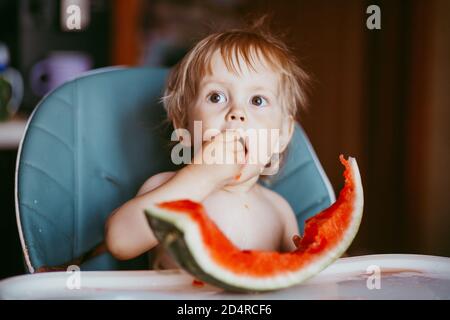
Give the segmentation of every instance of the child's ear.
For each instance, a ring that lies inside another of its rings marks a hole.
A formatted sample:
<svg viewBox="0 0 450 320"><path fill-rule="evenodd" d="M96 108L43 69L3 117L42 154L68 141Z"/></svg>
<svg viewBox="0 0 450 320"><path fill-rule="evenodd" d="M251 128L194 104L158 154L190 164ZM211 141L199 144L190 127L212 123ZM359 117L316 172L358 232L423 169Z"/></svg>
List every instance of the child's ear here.
<svg viewBox="0 0 450 320"><path fill-rule="evenodd" d="M284 119L282 125L280 132L280 151L278 152L282 153L285 150L289 143L292 138L294 132L295 126L295 121L291 115L290 115Z"/></svg>

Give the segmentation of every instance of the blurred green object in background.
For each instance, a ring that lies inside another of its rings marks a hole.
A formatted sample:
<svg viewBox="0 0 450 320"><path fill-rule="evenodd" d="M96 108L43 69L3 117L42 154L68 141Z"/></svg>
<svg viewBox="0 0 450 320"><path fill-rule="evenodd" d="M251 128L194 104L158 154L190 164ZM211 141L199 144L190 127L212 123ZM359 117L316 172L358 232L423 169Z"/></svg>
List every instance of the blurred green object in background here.
<svg viewBox="0 0 450 320"><path fill-rule="evenodd" d="M8 105L12 96L12 89L11 84L2 77L0 77L0 121L4 121L8 119L9 115Z"/></svg>

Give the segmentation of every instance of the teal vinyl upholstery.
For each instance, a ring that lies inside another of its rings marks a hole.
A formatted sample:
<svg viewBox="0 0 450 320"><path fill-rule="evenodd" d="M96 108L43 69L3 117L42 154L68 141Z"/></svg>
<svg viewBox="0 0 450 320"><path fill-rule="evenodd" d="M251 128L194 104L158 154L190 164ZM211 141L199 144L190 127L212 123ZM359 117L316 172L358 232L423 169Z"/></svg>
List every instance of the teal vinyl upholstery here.
<svg viewBox="0 0 450 320"><path fill-rule="evenodd" d="M164 124L165 112L160 101L169 69L162 68L114 68L104 70L100 69L64 84L47 95L38 105L29 120L18 154L16 177L16 212L25 261L28 272L34 272L38 267L59 265L80 256L103 240L105 220L114 209L135 196L138 189L147 178L159 172L177 169L171 164L169 145L171 127ZM305 219L330 205L334 200L334 193L325 174L302 128L297 124L286 165L268 187L278 192L286 198L296 213L301 231ZM81 270L111 270L148 268L146 256L125 262L119 262L106 252L81 266Z"/></svg>

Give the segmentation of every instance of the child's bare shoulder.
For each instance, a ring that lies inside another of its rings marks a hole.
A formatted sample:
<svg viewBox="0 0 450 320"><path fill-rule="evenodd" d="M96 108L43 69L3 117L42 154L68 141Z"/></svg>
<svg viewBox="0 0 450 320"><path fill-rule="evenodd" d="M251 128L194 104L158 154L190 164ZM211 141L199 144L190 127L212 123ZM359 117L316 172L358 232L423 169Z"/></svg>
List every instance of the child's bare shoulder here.
<svg viewBox="0 0 450 320"><path fill-rule="evenodd" d="M137 194L138 196L145 193L150 191L156 188L170 179L177 172L173 171L169 171L165 172L157 173L146 180L140 188Z"/></svg>

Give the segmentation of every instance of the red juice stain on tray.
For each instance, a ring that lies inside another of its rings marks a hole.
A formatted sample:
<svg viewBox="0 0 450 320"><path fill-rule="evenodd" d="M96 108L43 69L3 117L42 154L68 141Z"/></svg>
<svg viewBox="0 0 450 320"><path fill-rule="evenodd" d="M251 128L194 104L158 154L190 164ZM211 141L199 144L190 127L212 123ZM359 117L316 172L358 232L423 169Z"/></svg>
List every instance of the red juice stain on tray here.
<svg viewBox="0 0 450 320"><path fill-rule="evenodd" d="M192 281L192 285L196 287L202 287L204 286L204 282L203 282L199 280L195 279Z"/></svg>

